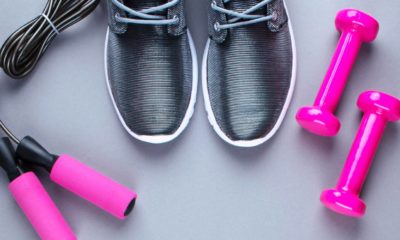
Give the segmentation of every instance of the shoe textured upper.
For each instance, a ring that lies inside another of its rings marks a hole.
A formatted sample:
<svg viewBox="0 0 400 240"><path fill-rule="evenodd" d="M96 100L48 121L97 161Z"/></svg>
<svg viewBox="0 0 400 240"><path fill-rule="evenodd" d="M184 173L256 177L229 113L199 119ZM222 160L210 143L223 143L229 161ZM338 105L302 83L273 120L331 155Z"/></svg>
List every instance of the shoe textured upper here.
<svg viewBox="0 0 400 240"><path fill-rule="evenodd" d="M270 20L238 27L223 29L218 27L228 23L234 16L216 11L210 6L209 27L210 42L207 59L207 89L213 114L219 127L228 138L234 141L251 140L263 138L273 129L282 113L291 86L293 61L292 41L288 24L288 18L284 4L282 0L273 0L264 6L249 14L264 16L271 16ZM242 13L265 0L229 0L215 0L210 2L222 8Z"/></svg>
<svg viewBox="0 0 400 240"><path fill-rule="evenodd" d="M113 99L124 122L129 129L136 134L149 136L162 135L171 135L179 128L187 111L191 97L193 76L192 57L183 9L183 1L180 1L175 5L163 11L154 13L165 16L165 19L176 20L176 23L163 25L151 23L147 24L133 24L122 22L117 18L138 18L132 16L126 11L116 6L111 0L107 0L109 15L109 31L107 47L107 65L108 79ZM125 6L136 11L140 11L162 5L172 1L152 0L117 0Z"/></svg>

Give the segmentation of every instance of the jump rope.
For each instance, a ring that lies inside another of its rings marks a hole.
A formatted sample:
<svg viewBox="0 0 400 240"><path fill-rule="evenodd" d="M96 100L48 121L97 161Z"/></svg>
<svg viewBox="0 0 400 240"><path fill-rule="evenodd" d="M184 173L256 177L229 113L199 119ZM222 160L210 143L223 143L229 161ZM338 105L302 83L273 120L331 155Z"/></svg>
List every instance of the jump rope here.
<svg viewBox="0 0 400 240"><path fill-rule="evenodd" d="M14 135L0 119L0 128L6 136L0 139L0 166L6 173L10 182L8 187L12 195L42 240L50 240L61 239L65 240L76 239L75 235L33 171L28 170L27 166L37 168L44 168L49 174L52 181L92 203L107 212L120 219L124 219L133 209L137 196L135 192L88 167L71 157L65 154L58 155L50 153L34 139L29 136L20 139ZM101 0L49 0L44 8L43 13L16 30L6 41L0 50L0 66L9 77L16 79L20 79L31 73L56 36L69 27L83 19L95 10Z"/></svg>

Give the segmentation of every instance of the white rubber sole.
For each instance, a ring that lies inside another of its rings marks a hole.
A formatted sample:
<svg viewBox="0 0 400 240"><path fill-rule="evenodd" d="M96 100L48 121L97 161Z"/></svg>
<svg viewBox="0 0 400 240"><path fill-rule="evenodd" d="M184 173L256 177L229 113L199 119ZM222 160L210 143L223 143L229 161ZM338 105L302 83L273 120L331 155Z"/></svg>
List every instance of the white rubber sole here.
<svg viewBox="0 0 400 240"><path fill-rule="evenodd" d="M210 100L209 96L207 80L207 69L208 55L210 44L210 40L209 38L204 52L202 66L202 83L203 95L206 109L208 116L209 121L211 125L217 134L226 142L232 145L240 147L254 147L259 145L267 141L275 135L281 125L289 107L293 94L296 80L297 64L297 54L295 41L291 21L288 13L288 24L291 37L293 55L292 70L292 74L290 86L287 98L284 105L281 113L273 129L264 137L252 140L233 140L228 137L222 130L218 124L212 109ZM286 3L284 3L286 8Z"/></svg>
<svg viewBox="0 0 400 240"><path fill-rule="evenodd" d="M177 130L173 134L169 135L139 135L133 132L127 125L117 107L111 88L108 75L108 71L107 66L108 66L107 57L107 53L109 33L109 29L107 29L105 44L105 52L104 56L106 81L108 90L110 96L115 110L117 114L120 121L128 133L135 138L141 141L156 144L166 143L171 141L178 137L188 125L191 118L193 116L195 103L197 98L198 78L198 66L197 55L194 43L189 30L187 31L192 58L192 67L193 75L192 88L190 100L189 105L181 124Z"/></svg>

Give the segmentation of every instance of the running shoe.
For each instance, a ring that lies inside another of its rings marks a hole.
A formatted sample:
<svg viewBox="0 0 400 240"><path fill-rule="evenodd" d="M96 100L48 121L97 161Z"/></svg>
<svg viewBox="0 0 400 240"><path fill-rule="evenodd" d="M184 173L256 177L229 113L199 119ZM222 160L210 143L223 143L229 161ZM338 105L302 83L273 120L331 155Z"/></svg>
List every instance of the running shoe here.
<svg viewBox="0 0 400 240"><path fill-rule="evenodd" d="M197 80L198 72L196 52L192 39L186 25L183 0L107 0L108 18L108 28L105 49L105 66L107 83L113 104L120 120L127 131L134 137L142 141L153 143L164 143L175 139L184 129L188 124L193 113L197 90Z"/></svg>
<svg viewBox="0 0 400 240"><path fill-rule="evenodd" d="M258 145L268 140L276 133L282 122L289 106L295 83L296 64L295 47L292 30L284 0L212 0L209 6L209 39L205 51L203 62L202 77L203 93L210 123L221 138L232 145L243 147L250 147Z"/></svg>

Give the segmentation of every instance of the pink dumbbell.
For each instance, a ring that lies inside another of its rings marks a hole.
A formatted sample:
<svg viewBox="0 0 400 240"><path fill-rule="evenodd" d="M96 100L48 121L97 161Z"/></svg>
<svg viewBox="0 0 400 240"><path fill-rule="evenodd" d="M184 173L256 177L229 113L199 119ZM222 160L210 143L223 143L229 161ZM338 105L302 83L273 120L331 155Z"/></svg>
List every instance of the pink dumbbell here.
<svg viewBox="0 0 400 240"><path fill-rule="evenodd" d="M327 190L322 192L320 199L325 206L338 213L354 217L361 217L365 214L366 204L359 198L359 194L363 185L372 162L373 157L375 153L386 126L387 122L396 121L400 120L400 100L384 93L373 91L368 91L361 94L357 103L358 107L365 113L355 140L349 154L340 178L338 184L335 189Z"/></svg>
<svg viewBox="0 0 400 240"><path fill-rule="evenodd" d="M313 133L324 136L333 136L337 134L340 128L340 121L335 117L334 113L346 84L347 80L360 48L363 42L372 42L377 36L379 29L379 23L372 17L360 11L351 9L346 9L341 11L337 14L335 23L338 30L342 32L337 48L313 106L309 107L304 107L299 110L296 116L298 123L304 128Z"/></svg>

